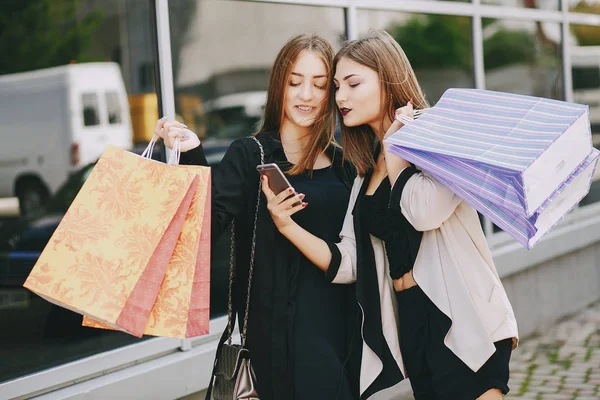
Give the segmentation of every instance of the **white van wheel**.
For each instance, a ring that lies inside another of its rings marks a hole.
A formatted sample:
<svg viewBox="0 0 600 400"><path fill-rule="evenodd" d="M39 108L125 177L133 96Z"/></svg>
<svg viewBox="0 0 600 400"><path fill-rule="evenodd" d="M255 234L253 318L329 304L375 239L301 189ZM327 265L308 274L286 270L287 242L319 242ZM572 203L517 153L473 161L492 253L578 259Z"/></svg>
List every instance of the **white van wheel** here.
<svg viewBox="0 0 600 400"><path fill-rule="evenodd" d="M29 180L18 186L17 196L19 199L19 203L21 215L28 215L39 210L44 207L48 199L48 191L40 182L33 180Z"/></svg>

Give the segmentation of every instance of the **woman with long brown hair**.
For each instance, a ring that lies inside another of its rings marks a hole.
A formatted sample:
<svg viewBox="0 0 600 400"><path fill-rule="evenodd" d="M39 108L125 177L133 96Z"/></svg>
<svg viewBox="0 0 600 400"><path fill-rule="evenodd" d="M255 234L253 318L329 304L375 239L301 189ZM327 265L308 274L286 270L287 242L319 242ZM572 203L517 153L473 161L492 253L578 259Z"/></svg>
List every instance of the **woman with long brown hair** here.
<svg viewBox="0 0 600 400"><path fill-rule="evenodd" d="M267 209L267 202L262 201L258 211L254 272L251 292L246 345L250 351L261 400L299 399L358 399L358 366L351 354L352 340L357 328L358 311L351 286L331 284L323 273L278 232ZM297 223L311 233L326 240L336 240L342 225L355 173L350 163L343 162L342 151L334 139L335 112L331 87L334 51L327 41L316 35L299 35L289 40L280 51L271 70L264 118L261 129L254 136L263 146L265 163L278 163L296 192L292 199L297 205L290 212L300 211L294 218ZM256 197L260 182L256 167L260 162L260 149L255 141L244 138L233 142L220 164L213 172L212 239L216 241L235 217L236 257L236 282L242 283L235 291L237 310L243 315L246 297L244 282L247 282L252 229L254 225ZM157 121L156 132L172 148L175 138L181 139L181 163L207 165L203 150L196 135L177 122Z"/></svg>
<svg viewBox="0 0 600 400"><path fill-rule="evenodd" d="M385 139L402 127L398 113L411 117L414 109L429 107L409 62L400 46L386 32L372 32L368 37L347 43L337 54L334 61L335 95L340 117L345 157L353 162L358 172L353 188L339 243L319 239L295 223L284 211L290 205L264 187L277 228L316 265L326 270L331 280L337 283L356 282L357 299L361 307L363 344L360 392L364 398L409 376L416 400L450 399L454 400L499 399L508 392L509 360L518 335L514 313L497 273L476 211L431 177L388 151Z"/></svg>

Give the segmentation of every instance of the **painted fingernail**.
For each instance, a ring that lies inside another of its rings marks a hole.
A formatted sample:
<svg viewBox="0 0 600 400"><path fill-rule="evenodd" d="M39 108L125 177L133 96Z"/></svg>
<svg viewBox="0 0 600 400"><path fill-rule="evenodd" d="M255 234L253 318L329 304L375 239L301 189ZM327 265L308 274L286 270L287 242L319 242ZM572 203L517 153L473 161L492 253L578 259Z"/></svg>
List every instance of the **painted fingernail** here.
<svg viewBox="0 0 600 400"><path fill-rule="evenodd" d="M299 195L300 199L304 199L305 198L305 194L299 194L298 197Z"/></svg>
<svg viewBox="0 0 600 400"><path fill-rule="evenodd" d="M303 202L302 205L303 208L307 207L308 203L307 202Z"/></svg>

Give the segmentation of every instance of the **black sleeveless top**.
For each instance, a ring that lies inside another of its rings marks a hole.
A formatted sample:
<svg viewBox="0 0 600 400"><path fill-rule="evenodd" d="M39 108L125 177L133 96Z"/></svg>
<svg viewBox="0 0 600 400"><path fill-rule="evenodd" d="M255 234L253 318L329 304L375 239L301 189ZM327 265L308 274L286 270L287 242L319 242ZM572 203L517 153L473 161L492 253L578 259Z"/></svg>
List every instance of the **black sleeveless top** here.
<svg viewBox="0 0 600 400"><path fill-rule="evenodd" d="M391 279L398 279L411 270L416 259L422 236L422 232L416 231L396 206L392 208L390 202L392 190L389 179L385 178L373 194L364 196L361 211L361 217L363 225L368 232L384 242L390 270Z"/></svg>

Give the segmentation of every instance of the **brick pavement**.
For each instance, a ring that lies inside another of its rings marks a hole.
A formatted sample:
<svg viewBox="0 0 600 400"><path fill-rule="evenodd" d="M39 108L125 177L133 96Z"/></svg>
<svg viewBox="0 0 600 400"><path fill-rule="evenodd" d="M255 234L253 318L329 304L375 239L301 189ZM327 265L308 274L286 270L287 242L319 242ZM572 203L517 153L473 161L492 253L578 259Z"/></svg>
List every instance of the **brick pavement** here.
<svg viewBox="0 0 600 400"><path fill-rule="evenodd" d="M520 399L551 400L549 399L585 400L600 399L600 303L596 303L573 316L560 322L540 335L523 340L513 354L511 362L511 378L509 384L511 391L505 400Z"/></svg>

